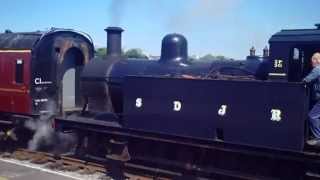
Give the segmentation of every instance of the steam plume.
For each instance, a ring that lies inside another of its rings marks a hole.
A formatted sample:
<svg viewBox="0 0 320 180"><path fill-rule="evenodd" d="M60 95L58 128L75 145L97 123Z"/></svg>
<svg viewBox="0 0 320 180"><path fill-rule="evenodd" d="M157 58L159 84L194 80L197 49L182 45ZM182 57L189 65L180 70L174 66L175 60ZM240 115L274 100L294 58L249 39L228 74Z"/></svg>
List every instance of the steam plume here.
<svg viewBox="0 0 320 180"><path fill-rule="evenodd" d="M111 24L114 26L119 26L121 22L124 12L124 10L123 10L125 6L126 2L126 0L112 0L109 8L110 14L109 13L111 20Z"/></svg>
<svg viewBox="0 0 320 180"><path fill-rule="evenodd" d="M48 117L40 117L38 120L34 121L27 121L25 124L26 127L31 130L35 132L33 137L32 138L28 143L28 149L33 150L37 150L40 146L41 144L46 145L48 145L52 143L53 139L53 135L54 131L53 130L48 123L49 119L46 118Z"/></svg>
<svg viewBox="0 0 320 180"><path fill-rule="evenodd" d="M48 101L47 104L46 108L47 112L45 115L41 115L39 118L34 121L28 121L25 123L25 127L33 131L34 131L34 135L30 141L28 143L28 148L31 150L36 150L39 148L40 144L48 145L52 143L54 131L51 126L51 120L54 116L55 112L55 103L52 101Z"/></svg>
<svg viewBox="0 0 320 180"><path fill-rule="evenodd" d="M72 150L72 146L76 143L76 137L72 134L67 134L59 133L55 132L51 125L55 114L55 109L56 107L54 102L49 100L46 108L48 112L44 115L42 115L37 119L33 121L26 121L25 126L27 128L35 132L32 138L28 143L28 149L33 150L37 150L42 149L53 152L58 153L68 152L68 151Z"/></svg>

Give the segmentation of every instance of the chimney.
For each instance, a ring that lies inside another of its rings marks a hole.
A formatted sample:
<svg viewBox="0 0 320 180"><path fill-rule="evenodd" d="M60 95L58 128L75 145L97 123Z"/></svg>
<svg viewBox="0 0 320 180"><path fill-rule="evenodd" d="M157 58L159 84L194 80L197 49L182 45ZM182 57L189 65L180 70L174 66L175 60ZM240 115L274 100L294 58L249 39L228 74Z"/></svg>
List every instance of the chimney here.
<svg viewBox="0 0 320 180"><path fill-rule="evenodd" d="M256 49L253 47L250 49L250 56L255 56Z"/></svg>
<svg viewBox="0 0 320 180"><path fill-rule="evenodd" d="M263 57L269 57L269 50L267 46L265 46L265 48L263 50Z"/></svg>
<svg viewBox="0 0 320 180"><path fill-rule="evenodd" d="M122 44L121 46L122 40L122 33L124 30L122 28L118 27L109 27L104 30L107 32L107 56L121 56L122 48Z"/></svg>

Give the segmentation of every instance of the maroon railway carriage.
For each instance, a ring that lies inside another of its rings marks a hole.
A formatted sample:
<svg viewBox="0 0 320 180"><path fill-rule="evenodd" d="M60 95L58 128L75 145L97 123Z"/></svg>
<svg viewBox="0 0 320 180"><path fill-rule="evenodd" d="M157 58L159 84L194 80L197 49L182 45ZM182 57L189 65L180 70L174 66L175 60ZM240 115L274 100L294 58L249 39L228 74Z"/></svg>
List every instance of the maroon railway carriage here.
<svg viewBox="0 0 320 180"><path fill-rule="evenodd" d="M5 112L26 113L31 112L31 97L29 96L30 92L30 70L31 50L0 50L0 65L1 69L0 70L1 74L0 79L0 107L1 111Z"/></svg>
<svg viewBox="0 0 320 180"><path fill-rule="evenodd" d="M13 33L9 31L0 34L0 127L5 124L12 124L17 120L24 119L49 113L60 115L69 110L80 108L82 105L82 100L78 90L80 86L79 78L83 67L94 55L94 47L91 39L87 34L69 29L58 29L52 28L51 30L44 32Z"/></svg>

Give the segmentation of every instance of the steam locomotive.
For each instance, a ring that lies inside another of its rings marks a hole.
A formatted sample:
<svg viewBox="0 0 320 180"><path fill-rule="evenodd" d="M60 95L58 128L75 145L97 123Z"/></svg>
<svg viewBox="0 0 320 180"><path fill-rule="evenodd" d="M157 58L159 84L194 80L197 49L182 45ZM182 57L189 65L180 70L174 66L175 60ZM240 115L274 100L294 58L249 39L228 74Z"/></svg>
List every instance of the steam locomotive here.
<svg viewBox="0 0 320 180"><path fill-rule="evenodd" d="M54 124L56 129L63 132L76 132L79 137L78 148L86 148L86 153L96 158L100 153L110 157L115 154L129 161L129 153L135 161L147 161L153 165L155 161L176 164L180 161L181 168L194 167L193 171L202 171L209 168L216 175L222 172L243 172L247 174L284 179L308 179L310 174L318 174L319 158L316 154L311 155L305 141L308 137L307 115L311 101L309 87L300 81L310 71L311 67L309 60L313 53L320 50L320 25L317 29L283 30L275 34L269 40L271 54L265 48L263 57L256 57L253 49L247 59L242 61L235 61L202 63L198 62L192 63L188 61L187 39L179 34L169 34L163 38L160 59L156 61L134 60L128 60L121 56L121 37L122 29L115 27L107 28L108 36L108 57L104 60L92 60L84 68L81 76L82 94L85 98L85 103L82 111L75 116L55 118ZM113 150L120 145L122 150ZM259 176L253 176L259 179L264 179ZM236 162L241 159L241 164Z"/></svg>
<svg viewBox="0 0 320 180"><path fill-rule="evenodd" d="M266 48L263 58L254 56L254 49L245 61L233 61L222 63L217 62L203 63L190 63L188 59L187 40L181 34L169 34L162 40L161 58L157 61L135 60L127 60L121 56L121 28L112 27L105 29L108 33L108 55L106 60L92 60L84 68L81 76L82 92L86 102L82 113L85 117L69 121L77 124L88 125L96 123L111 122L122 128L163 134L204 139L213 141L217 139L236 144L245 144L253 146L288 150L293 151L303 151L305 139L307 135L306 121L309 104L309 89L300 81L310 69L308 61L313 53L318 50L309 34L319 33L319 29L303 30L284 30L272 36L269 41L271 53L269 58ZM67 119L56 120L56 125L63 127L65 122L69 122Z"/></svg>
<svg viewBox="0 0 320 180"><path fill-rule="evenodd" d="M107 27L107 45L108 53L106 59L93 58L93 45L89 38L78 32L63 32L72 36L61 35L60 42L72 39L67 49L74 47L78 53L73 53L71 60L62 60L60 53L65 52L51 44L51 53L44 49L40 51L42 55L49 54L56 60L60 57L60 61L53 61L51 67L45 67L41 60L35 61L33 67L44 68L43 73L33 72L31 78L36 86L30 86L30 92L37 96L54 97L52 101L37 101L43 108L38 114L52 111L59 116L54 119L53 126L57 131L77 133L79 139L77 150L85 150L85 154L93 158L109 157L115 159L146 161L152 164L160 162L181 162L181 167L201 171L208 167L215 173L243 171L248 174L257 174L272 177L281 177L285 179L300 179L306 175L309 170L317 174L320 160L317 154L310 154L305 142L308 135L307 115L310 104L310 94L308 86L300 81L312 69L309 60L313 53L319 51L320 33L320 24L317 29L283 30L273 35L269 40L270 54L266 48L263 57L256 56L253 48L246 60L202 62L189 62L187 38L179 34L168 34L162 41L160 60L128 60L121 55L121 27ZM78 107L68 111L62 107L61 92L61 81L65 72L71 67L76 67L75 91ZM14 111L5 110L10 116L21 117L21 114ZM22 113L23 118L32 113ZM47 40L52 43L59 40ZM241 160L241 166L236 161ZM53 102L53 109L49 102Z"/></svg>

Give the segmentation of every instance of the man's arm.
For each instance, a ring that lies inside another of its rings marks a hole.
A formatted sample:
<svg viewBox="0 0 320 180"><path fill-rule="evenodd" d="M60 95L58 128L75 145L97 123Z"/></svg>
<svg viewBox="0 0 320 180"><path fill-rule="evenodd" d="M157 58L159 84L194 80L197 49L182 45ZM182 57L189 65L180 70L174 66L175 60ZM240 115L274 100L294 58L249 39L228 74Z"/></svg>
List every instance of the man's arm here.
<svg viewBox="0 0 320 180"><path fill-rule="evenodd" d="M302 80L305 82L309 83L313 81L317 78L320 77L320 67L315 67L317 68L313 68L313 70Z"/></svg>

